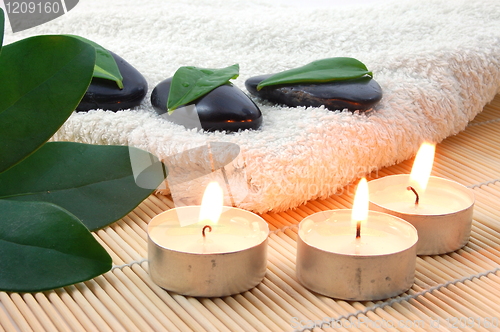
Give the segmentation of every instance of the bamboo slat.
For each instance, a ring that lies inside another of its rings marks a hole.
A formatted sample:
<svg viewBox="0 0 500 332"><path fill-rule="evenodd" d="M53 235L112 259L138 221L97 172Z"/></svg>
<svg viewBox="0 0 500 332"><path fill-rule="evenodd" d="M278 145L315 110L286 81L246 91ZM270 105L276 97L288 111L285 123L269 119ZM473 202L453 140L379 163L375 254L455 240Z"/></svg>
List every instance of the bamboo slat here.
<svg viewBox="0 0 500 332"><path fill-rule="evenodd" d="M500 153L500 94L470 124L462 133L447 139L438 145L433 175L449 178L472 188L476 197L471 238L464 248L445 255L417 257L416 281L409 291L394 298L375 302L351 302L334 299L316 294L303 287L295 278L295 264L298 223L305 217L315 212L352 206L354 186L347 186L343 192L325 199L311 201L295 209L278 213L270 212L262 215L270 227L267 274L262 283L247 292L224 298L201 298L185 297L162 289L153 283L148 275L147 252L147 223L156 215L174 206L169 197L158 194L151 196L125 217L107 228L95 232L94 236L113 257L114 268L106 274L86 282L44 293L24 294L0 292L0 331L250 331L306 331L309 324L317 323L316 331L373 331L392 330L415 331L487 331L500 330L500 236ZM407 160L397 165L374 171L368 178L411 172L412 160ZM318 322L326 319L326 323L322 325Z"/></svg>

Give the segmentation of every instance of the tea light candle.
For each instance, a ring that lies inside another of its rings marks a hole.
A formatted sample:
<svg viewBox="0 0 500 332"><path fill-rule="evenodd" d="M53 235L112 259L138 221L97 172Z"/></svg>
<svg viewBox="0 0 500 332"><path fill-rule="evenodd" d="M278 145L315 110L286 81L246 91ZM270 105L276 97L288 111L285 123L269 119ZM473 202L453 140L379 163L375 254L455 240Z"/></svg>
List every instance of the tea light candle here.
<svg viewBox="0 0 500 332"><path fill-rule="evenodd" d="M244 292L258 285L265 276L267 265L267 241L269 230L267 223L260 217L248 211L236 208L222 206L222 200L218 203L208 202L210 198L217 197L223 193L212 193L210 184L205 193L202 206L190 206L175 208L164 212L153 218L148 226L148 254L150 275L153 281L162 288L187 296L204 297L221 297ZM215 207L215 213L210 207Z"/></svg>
<svg viewBox="0 0 500 332"><path fill-rule="evenodd" d="M419 237L417 248L417 255L437 255L457 250L465 245L469 240L471 228L474 200L474 194L470 189L456 182L442 178L429 176L431 171L434 154L434 145L425 142L418 152L410 175L393 175L374 180L369 182L370 200L370 209L391 214L410 222L417 229Z"/></svg>
<svg viewBox="0 0 500 332"><path fill-rule="evenodd" d="M318 212L304 219L299 225L297 248L296 269L297 278L304 286L315 292L334 298L359 301L378 300L398 295L409 289L413 285L416 262L416 245L418 238L416 229L409 223L399 218L380 212L368 211L368 191L366 180L362 179L358 187L352 210L344 209Z"/></svg>

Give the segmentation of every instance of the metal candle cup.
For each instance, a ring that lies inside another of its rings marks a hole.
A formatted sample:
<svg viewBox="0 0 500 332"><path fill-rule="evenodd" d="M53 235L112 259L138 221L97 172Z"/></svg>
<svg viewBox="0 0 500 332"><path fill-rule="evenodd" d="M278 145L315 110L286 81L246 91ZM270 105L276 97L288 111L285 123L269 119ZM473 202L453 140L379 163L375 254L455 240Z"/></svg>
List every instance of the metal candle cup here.
<svg viewBox="0 0 500 332"><path fill-rule="evenodd" d="M456 182L438 177L430 177L425 193L420 195L419 204L415 205L415 194L407 190L410 175L393 175L374 180L368 183L370 194L370 209L391 214L410 222L417 229L419 238L417 249L417 255L438 255L461 249L469 240L472 220L474 201L474 195L472 190Z"/></svg>
<svg viewBox="0 0 500 332"><path fill-rule="evenodd" d="M221 215L217 224L211 224L212 231L205 229L205 237L202 236L202 230L205 225L198 223L187 226L180 226L177 212L181 212L183 217L192 215L192 219L197 219L200 211L200 206L188 206L173 209L163 212L152 219L148 227L148 254L150 275L153 281L162 288L187 296L202 297L220 297L240 293L248 290L259 284L265 276L267 265L267 242L269 231L268 225L262 218L251 212L236 208L224 207Z"/></svg>
<svg viewBox="0 0 500 332"><path fill-rule="evenodd" d="M416 229L409 223L401 219L384 213L369 211L366 224L361 227L361 236L358 243L355 237L355 230L351 224L351 210L343 209L338 210L318 212L304 219L299 225L297 248L296 269L297 278L307 288L320 294L339 299L361 301L368 301L384 299L401 294L409 289L413 285L416 262L416 245L418 238Z"/></svg>

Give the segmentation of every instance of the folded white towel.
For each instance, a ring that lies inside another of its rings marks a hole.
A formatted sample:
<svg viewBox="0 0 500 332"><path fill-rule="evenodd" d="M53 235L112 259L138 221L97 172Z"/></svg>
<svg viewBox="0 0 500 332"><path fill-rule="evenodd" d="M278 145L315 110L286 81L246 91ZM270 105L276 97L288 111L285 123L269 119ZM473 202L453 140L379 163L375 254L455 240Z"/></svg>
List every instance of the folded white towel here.
<svg viewBox="0 0 500 332"><path fill-rule="evenodd" d="M500 91L500 7L497 0L406 0L372 5L322 8L289 7L254 1L226 0L118 0L112 1L80 0L79 4L64 16L38 27L17 34L6 33L4 44L36 34L77 34L92 40L122 56L145 76L149 84L149 94L138 109L116 112L99 110L73 115L52 139L104 144L128 144L148 150L163 159L191 148L202 146L208 141L234 142L240 146L242 153L227 171L237 206L259 212L285 210L315 198L328 196L370 171L405 160L414 154L423 140L438 142L464 129L469 121ZM260 130L225 134L196 132L167 122L153 112L149 97L154 86L184 65L217 68L240 63L240 77L233 82L245 91L244 82L248 77L297 67L318 59L337 56L354 57L365 63L383 89L384 97L371 113L360 114L316 108L292 108L272 105L254 98L263 112L264 122ZM175 197L187 204L198 202L206 179L200 178L176 187ZM196 160L187 155L179 157L179 166L187 170L196 169Z"/></svg>

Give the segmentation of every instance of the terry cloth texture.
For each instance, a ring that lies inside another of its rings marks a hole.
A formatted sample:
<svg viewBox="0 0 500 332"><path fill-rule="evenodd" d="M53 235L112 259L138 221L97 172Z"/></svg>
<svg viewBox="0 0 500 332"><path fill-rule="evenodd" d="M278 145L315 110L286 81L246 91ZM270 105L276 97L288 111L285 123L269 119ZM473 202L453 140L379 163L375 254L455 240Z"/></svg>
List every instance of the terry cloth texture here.
<svg viewBox="0 0 500 332"><path fill-rule="evenodd" d="M204 146L209 142L231 142L241 147L240 155L225 170L237 206L259 212L284 210L318 197L327 197L368 172L400 162L413 156L423 140L438 142L461 131L500 90L500 7L497 0L442 0L396 1L370 5L321 8L290 7L255 1L225 0L153 0L143 1L121 0L81 0L75 8L59 18L35 28L15 34L6 31L5 44L36 34L76 34L92 40L123 57L144 75L149 85L149 93L138 108L114 113L103 109L73 115L52 139L101 144L127 144L147 150L164 160L175 160L172 170L178 180L174 196L185 204L198 203L208 176L192 179L200 167L199 154L182 152ZM152 89L161 81L172 76L178 67L188 65L219 69L239 62L241 75L233 83L245 91L244 82L247 77L290 69L319 59L338 56L354 57L366 64L383 90L383 99L371 112L358 114L340 110L333 112L323 108L287 107L276 105L254 98L263 113L264 121L260 130L231 133L209 133L192 130L170 123L154 113L149 99ZM177 174L176 169L182 169L186 174Z"/></svg>

